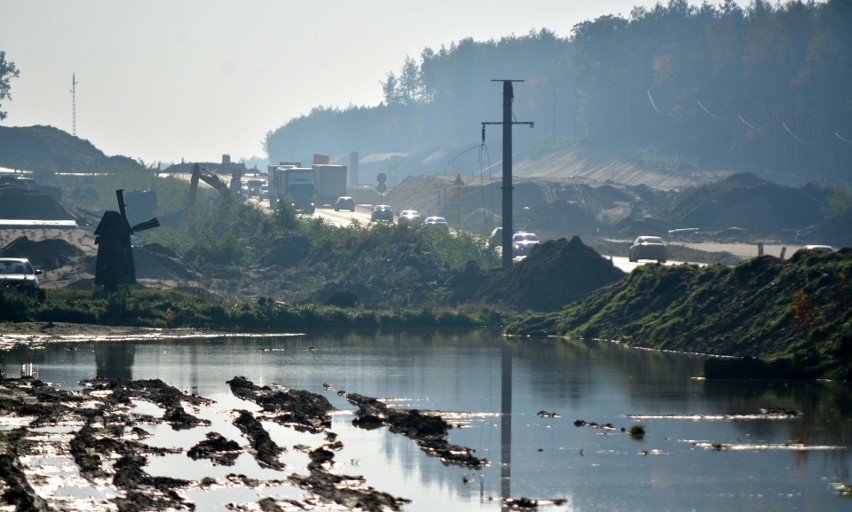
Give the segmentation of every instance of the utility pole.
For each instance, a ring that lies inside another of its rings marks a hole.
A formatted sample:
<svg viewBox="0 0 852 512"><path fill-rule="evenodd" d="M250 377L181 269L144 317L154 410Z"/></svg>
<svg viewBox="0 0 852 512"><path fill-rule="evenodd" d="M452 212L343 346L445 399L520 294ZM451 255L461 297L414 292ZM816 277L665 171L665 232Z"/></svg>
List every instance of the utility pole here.
<svg viewBox="0 0 852 512"><path fill-rule="evenodd" d="M71 89L72 97L72 133L76 138L76 84L77 84L75 75L76 74L72 73L72 91Z"/></svg>
<svg viewBox="0 0 852 512"><path fill-rule="evenodd" d="M485 125L494 124L502 124L503 132L502 183L502 266L506 268L511 267L513 259L512 242L513 231L512 218L512 124L525 124L531 128L535 127L533 122L512 122L513 82L523 82L523 80L502 80L494 79L493 82L503 82L503 122L482 122L482 138L484 144L485 134Z"/></svg>

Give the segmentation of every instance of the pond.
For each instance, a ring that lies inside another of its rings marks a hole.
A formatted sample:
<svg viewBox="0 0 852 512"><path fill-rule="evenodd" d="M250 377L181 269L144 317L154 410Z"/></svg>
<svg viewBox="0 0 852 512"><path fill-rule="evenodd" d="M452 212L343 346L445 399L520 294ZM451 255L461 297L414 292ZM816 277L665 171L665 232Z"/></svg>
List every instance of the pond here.
<svg viewBox="0 0 852 512"><path fill-rule="evenodd" d="M225 381L241 375L258 385L281 385L325 395L337 409L331 427L345 446L335 457L338 472L363 476L373 488L411 500L403 510L501 510L507 497L539 500L541 510L607 511L716 510L852 510L852 498L840 496L838 486L851 483L852 391L845 383L742 380L721 381L701 380L704 357L630 349L606 342L501 337L498 333L480 331L455 333L329 334L254 337L244 336L64 343L0 352L0 366L7 376L17 376L23 365L54 386L69 390L78 389L80 380L93 378L160 379L181 390L216 401L200 414L213 425L177 432L166 425L153 430L152 444L190 447L212 429L245 445L226 412L258 407L233 397ZM337 393L342 390L380 398L395 407L441 411L456 428L450 430L450 442L471 448L490 463L481 470L447 465L421 451L414 441L384 429L366 430L352 426L354 407ZM146 470L153 475L224 480L228 473L239 473L258 480L279 482L283 476L241 457L235 467L215 466L183 456L153 457ZM304 497L299 488L279 484L254 487L235 485L189 495L201 510L227 510L228 503L253 503L264 497ZM279 445L310 444L312 435L273 425L269 433ZM295 473L304 469L308 457L291 450L284 461ZM644 436L629 435L635 424L644 427ZM76 493L90 492L81 484Z"/></svg>

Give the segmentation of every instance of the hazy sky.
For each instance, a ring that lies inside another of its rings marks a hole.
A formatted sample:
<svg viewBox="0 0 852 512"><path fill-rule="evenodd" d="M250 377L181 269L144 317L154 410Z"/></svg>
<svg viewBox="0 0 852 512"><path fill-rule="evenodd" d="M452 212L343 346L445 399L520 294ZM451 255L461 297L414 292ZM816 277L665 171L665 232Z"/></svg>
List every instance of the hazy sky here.
<svg viewBox="0 0 852 512"><path fill-rule="evenodd" d="M76 133L109 155L124 155L150 162L217 161L227 152L234 160L264 155L262 144L266 133L319 106L377 105L382 99L380 83L389 71L399 72L406 55L417 59L425 47L436 49L469 36L480 41L547 28L566 38L575 24L606 14L629 15L633 5L654 6L653 0L414 0L147 0L125 1L85 0L0 0L0 48L20 71L20 77L11 81L11 98L0 105L8 114L3 126L51 125L72 133L72 74L76 74Z"/></svg>

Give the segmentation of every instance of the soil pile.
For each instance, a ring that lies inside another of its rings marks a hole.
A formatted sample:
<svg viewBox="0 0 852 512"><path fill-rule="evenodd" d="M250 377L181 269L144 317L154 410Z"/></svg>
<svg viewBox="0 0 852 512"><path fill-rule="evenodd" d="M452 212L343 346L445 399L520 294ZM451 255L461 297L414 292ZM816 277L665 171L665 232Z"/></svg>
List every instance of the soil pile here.
<svg viewBox="0 0 852 512"><path fill-rule="evenodd" d="M5 246L0 251L0 257L11 257L28 258L33 266L45 270L54 270L67 265L76 265L84 254L82 250L74 245L62 239L55 238L38 241L31 240L26 236L20 236Z"/></svg>
<svg viewBox="0 0 852 512"><path fill-rule="evenodd" d="M51 196L32 187L24 180L19 180L9 177L2 177L0 181L0 219L31 220L74 220L74 216L66 210Z"/></svg>
<svg viewBox="0 0 852 512"><path fill-rule="evenodd" d="M189 281L197 281L201 279L201 273L193 264L171 249L156 243L152 243L134 247L133 254L137 279L151 279Z"/></svg>
<svg viewBox="0 0 852 512"><path fill-rule="evenodd" d="M90 142L50 126L31 126L29 127L0 127L0 166L37 172L71 171L88 172L121 172L127 170L142 170L141 165L130 158L122 156L108 157Z"/></svg>
<svg viewBox="0 0 852 512"><path fill-rule="evenodd" d="M552 311L560 308L566 304L586 296L595 290L623 278L625 274L593 249L585 245L579 237L575 236L570 240L562 239L544 242L536 247L527 258L507 269L489 273L472 300L490 303L497 303L521 310Z"/></svg>

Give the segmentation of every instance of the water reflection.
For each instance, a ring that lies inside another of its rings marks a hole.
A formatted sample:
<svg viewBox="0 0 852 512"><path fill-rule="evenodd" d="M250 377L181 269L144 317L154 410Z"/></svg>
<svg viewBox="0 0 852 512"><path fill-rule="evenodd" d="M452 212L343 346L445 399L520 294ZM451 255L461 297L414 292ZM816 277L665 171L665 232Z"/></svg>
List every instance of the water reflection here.
<svg viewBox="0 0 852 512"><path fill-rule="evenodd" d="M95 344L94 347L96 371L96 378L105 379L132 379L132 369L134 364L135 348L135 344L127 343L111 343L107 344Z"/></svg>
<svg viewBox="0 0 852 512"><path fill-rule="evenodd" d="M503 343L501 353L501 477L501 496L505 504L507 498L512 498L511 489L512 419L512 346L508 343Z"/></svg>
<svg viewBox="0 0 852 512"><path fill-rule="evenodd" d="M831 510L843 506L830 484L850 481L850 449L852 442L852 394L847 384L827 382L709 381L695 379L703 370L703 357L631 350L613 344L577 341L503 338L493 332L458 333L410 332L403 333L325 334L270 338L232 337L156 341L52 344L36 351L20 347L0 354L0 367L14 377L23 363L33 363L41 379L69 388L79 387L79 380L94 378L159 378L180 389L226 402L231 399L224 381L241 374L259 385L279 384L324 394L338 409L353 409L336 391L343 390L389 399L396 406L470 413L452 419L464 428L451 429L450 442L477 449L476 455L494 462L479 472L445 465L421 452L413 442L382 429L367 432L350 426L351 417L336 416L333 427L347 447L338 460L343 472L364 475L375 488L415 500L406 510L497 510L503 497L566 498L576 510ZM803 413L790 419L744 419L764 408L783 408ZM619 430L643 422L648 435L637 441ZM615 431L573 426L576 419L614 424ZM557 412L560 417L542 418L535 414L542 410ZM732 418L711 421L700 419L727 415ZM714 444L738 449L714 450Z"/></svg>

